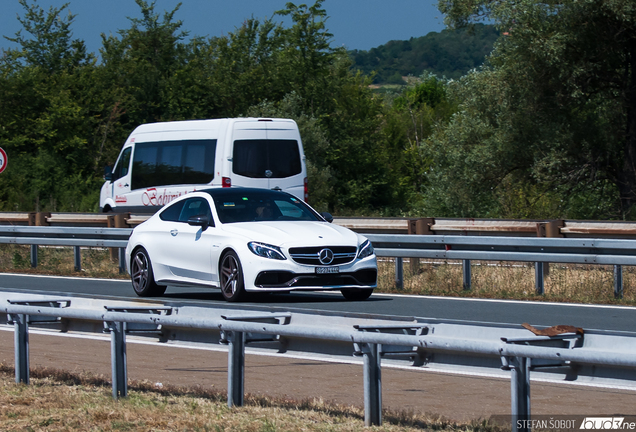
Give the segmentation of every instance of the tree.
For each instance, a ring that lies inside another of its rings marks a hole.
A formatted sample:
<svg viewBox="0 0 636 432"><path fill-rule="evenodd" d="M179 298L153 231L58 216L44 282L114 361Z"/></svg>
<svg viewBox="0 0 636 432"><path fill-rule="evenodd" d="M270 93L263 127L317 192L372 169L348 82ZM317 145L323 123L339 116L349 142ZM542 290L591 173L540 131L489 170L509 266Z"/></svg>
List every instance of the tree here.
<svg viewBox="0 0 636 432"><path fill-rule="evenodd" d="M6 209L15 210L25 209L54 210L59 206L75 210L93 209L98 187L92 169L96 156L92 150L90 137L99 116L99 107L91 97L95 57L86 54L83 41L72 38L71 27L74 15L61 16L67 5L44 12L35 2L30 5L24 0L19 3L25 8L25 16L19 19L30 38L18 32L15 38L9 38L20 45L20 49L6 51L0 63L0 142L11 157L11 165L0 179L0 205Z"/></svg>
<svg viewBox="0 0 636 432"><path fill-rule="evenodd" d="M103 46L101 50L103 66L103 78L113 89L118 88L116 92L122 99L118 101L126 111L125 120L131 128L143 123L174 119L170 109L172 78L187 64L187 54L192 54L181 41L187 36L187 32L181 31L182 21L174 21L174 16L180 7L180 2L171 12L164 12L162 19L155 11L155 2L149 3L144 0L135 0L141 10L142 18L130 18L131 28L119 31L120 38L102 35Z"/></svg>
<svg viewBox="0 0 636 432"><path fill-rule="evenodd" d="M474 216L497 213L506 207L505 191L525 198L516 211L528 216L555 217L563 216L632 218L636 193L636 9L631 1L565 0L545 3L534 0L494 2L486 0L441 0L439 6L451 26L463 26L485 17L494 21L502 33L486 66L462 79L451 91L460 103L459 111L445 132L436 137L439 156L435 170L435 184L439 193L434 201L447 211L463 217L471 208ZM454 210L442 203L442 190L459 194L466 199L463 206L455 203ZM580 206L591 201L598 204L587 209Z"/></svg>

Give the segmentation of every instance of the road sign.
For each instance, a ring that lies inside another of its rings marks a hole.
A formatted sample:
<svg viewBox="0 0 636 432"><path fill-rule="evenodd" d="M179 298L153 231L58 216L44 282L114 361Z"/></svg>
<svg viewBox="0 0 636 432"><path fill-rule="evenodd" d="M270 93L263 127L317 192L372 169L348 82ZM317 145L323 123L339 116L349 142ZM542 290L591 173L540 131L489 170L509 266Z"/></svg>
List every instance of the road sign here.
<svg viewBox="0 0 636 432"><path fill-rule="evenodd" d="M4 171L6 169L8 160L6 152L1 148L0 149L0 173Z"/></svg>

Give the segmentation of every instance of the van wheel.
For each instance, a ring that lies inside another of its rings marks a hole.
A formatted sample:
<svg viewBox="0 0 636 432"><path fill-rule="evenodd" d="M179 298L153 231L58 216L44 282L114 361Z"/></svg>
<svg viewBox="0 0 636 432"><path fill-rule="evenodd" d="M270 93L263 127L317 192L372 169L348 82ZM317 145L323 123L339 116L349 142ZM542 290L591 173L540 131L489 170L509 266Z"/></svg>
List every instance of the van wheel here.
<svg viewBox="0 0 636 432"><path fill-rule="evenodd" d="M160 296L165 293L166 287L157 284L154 279L154 275L151 262L147 252L144 248L137 248L132 256L131 265L131 278L133 287L137 295L141 297Z"/></svg>
<svg viewBox="0 0 636 432"><path fill-rule="evenodd" d="M359 301L368 299L371 295L374 289L342 289L341 292L345 299L351 301Z"/></svg>
<svg viewBox="0 0 636 432"><path fill-rule="evenodd" d="M219 268L221 290L224 298L230 302L235 302L243 300L246 296L242 268L239 258L234 251L229 251L223 255Z"/></svg>

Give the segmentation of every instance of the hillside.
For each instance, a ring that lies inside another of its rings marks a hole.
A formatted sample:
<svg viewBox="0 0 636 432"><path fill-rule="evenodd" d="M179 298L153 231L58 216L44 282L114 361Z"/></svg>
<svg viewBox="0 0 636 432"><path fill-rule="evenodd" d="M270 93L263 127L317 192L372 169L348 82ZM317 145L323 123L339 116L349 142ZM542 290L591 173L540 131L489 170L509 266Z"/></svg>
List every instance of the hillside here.
<svg viewBox="0 0 636 432"><path fill-rule="evenodd" d="M392 41L368 51L354 50L350 52L351 57L354 62L353 68L368 74L376 72L375 83L402 83L401 77L410 75L419 76L426 70L442 77L457 79L471 69L477 67L483 63L485 56L491 52L493 45L499 34L493 25L476 24L471 30L444 30L440 32L432 32L424 36L403 41Z"/></svg>

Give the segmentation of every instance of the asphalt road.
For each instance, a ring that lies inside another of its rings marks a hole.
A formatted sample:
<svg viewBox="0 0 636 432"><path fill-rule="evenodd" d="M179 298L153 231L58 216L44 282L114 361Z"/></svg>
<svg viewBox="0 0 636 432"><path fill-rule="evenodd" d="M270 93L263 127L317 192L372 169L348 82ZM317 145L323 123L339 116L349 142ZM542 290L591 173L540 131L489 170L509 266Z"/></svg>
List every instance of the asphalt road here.
<svg viewBox="0 0 636 432"><path fill-rule="evenodd" d="M408 318L416 317L451 321L486 322L515 325L527 322L537 326L549 326L561 324L573 325L588 330L604 330L633 332L636 319L636 307L582 305L553 303L409 296L375 294L366 301L348 302L338 293L315 292L263 295L245 303L230 304L223 301L220 291L212 289L169 287L161 301L171 306L192 305L205 307L222 305L229 308L240 308L258 310L314 311L320 313L378 315ZM137 299L129 281L28 275L0 274L0 290L58 295L119 299Z"/></svg>

